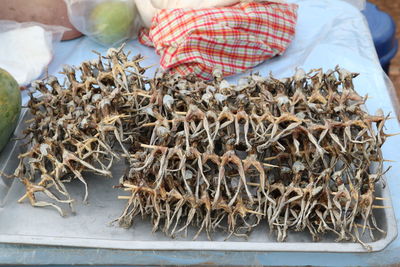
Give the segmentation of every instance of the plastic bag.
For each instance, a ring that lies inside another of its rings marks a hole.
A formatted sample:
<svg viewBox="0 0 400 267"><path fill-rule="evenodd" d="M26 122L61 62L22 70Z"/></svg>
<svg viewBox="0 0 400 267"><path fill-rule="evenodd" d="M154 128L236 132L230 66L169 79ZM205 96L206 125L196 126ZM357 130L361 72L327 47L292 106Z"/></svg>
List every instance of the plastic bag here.
<svg viewBox="0 0 400 267"><path fill-rule="evenodd" d="M342 0L351 4L352 4L352 5L360 10L364 10L366 5L366 0Z"/></svg>
<svg viewBox="0 0 400 267"><path fill-rule="evenodd" d="M16 79L20 86L28 85L32 81L40 76L53 58L53 48L54 44L60 41L64 32L70 29L60 26L52 26L31 22L20 23L6 20L0 20L0 67L6 70Z"/></svg>
<svg viewBox="0 0 400 267"><path fill-rule="evenodd" d="M239 2L239 0L210 0L206 1L202 0L194 0L190 1L184 0L135 0L140 15L143 22L143 26L147 28L151 27L152 20L156 13L163 9L186 8L206 8L226 6L235 4Z"/></svg>
<svg viewBox="0 0 400 267"><path fill-rule="evenodd" d="M68 15L73 26L93 40L105 46L115 46L128 39L136 36L141 25L140 17L137 10L134 0L65 0L68 8Z"/></svg>

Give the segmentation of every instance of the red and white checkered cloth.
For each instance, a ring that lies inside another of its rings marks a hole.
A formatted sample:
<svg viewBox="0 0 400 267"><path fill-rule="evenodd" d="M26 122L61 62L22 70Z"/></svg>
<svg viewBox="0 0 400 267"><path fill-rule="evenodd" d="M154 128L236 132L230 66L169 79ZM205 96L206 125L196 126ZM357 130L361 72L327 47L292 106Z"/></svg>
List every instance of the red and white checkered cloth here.
<svg viewBox="0 0 400 267"><path fill-rule="evenodd" d="M224 76L227 76L242 72L259 64L265 60L283 53L294 36L297 17L297 5L265 1L263 2L247 2L228 7L198 9L184 8L160 10L153 19L152 25L149 30L143 29L139 35L139 39L142 44L155 47L156 51L161 57L160 64L162 68L185 75L192 73L205 79L211 79L213 70L217 68L221 69Z"/></svg>

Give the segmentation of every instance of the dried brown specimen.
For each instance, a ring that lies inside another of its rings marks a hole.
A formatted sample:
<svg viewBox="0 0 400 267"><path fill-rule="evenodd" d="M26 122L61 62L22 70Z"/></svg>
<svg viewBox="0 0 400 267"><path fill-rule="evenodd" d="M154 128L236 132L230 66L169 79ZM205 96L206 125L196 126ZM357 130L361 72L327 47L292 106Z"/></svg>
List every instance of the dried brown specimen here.
<svg viewBox="0 0 400 267"><path fill-rule="evenodd" d="M124 120L128 119L131 124L130 110L137 109L141 104L132 101L132 96L144 90L144 79L140 76L145 70L138 65L142 58L138 56L128 61L126 55L120 50L110 50L107 57L103 58L99 55L99 59L88 62L84 62L76 69L66 66L63 71L66 80L65 85L61 85L55 77L49 77L44 81L37 81L31 86L41 93L41 98L36 98L31 91L31 99L28 106L33 116L28 127L25 131L30 151L19 156L20 163L13 176L19 178L25 184L27 192L19 201L28 198L33 206L51 206L55 208L64 216L64 212L54 203L37 201L35 195L40 192L44 193L56 202L74 204L64 185L71 177L79 179L85 186L86 192L84 198L85 202L88 194L83 172L93 172L100 175L111 177L110 168L115 158L119 157L118 152L114 149L114 143L119 143L121 148L127 153L124 143L124 127L129 123ZM132 79L133 74L127 75L128 71L134 73L136 79ZM136 97L137 101L144 97Z"/></svg>
<svg viewBox="0 0 400 267"><path fill-rule="evenodd" d="M28 197L32 204L38 206L50 205L63 212L54 202L36 202L35 193L43 192L56 202L73 203L63 184L67 177L75 177L85 183L83 172L92 171L101 175L110 176L110 167L115 157L126 157L128 164L126 173L119 187L128 192L126 208L117 220L122 227L130 227L137 216L150 217L154 231L161 230L172 237L184 231L192 224L199 228L195 238L204 230L211 239L212 232L223 228L229 235L247 236L253 228L263 221L268 223L270 231L276 233L278 241L284 241L289 230L308 231L316 241L325 233L334 232L339 240L355 240L367 247L361 240L362 234L368 229L372 238L375 231L383 232L376 224L373 211L375 185L384 174L381 147L388 136L382 131L387 118L381 114L371 116L362 108L366 100L354 91L352 80L356 75L340 68L324 73L320 69L306 73L299 69L293 77L281 80L254 75L241 79L237 85L231 85L216 72L214 81L204 81L192 76L184 77L168 73L157 73L153 80L142 77L145 69L139 66L140 56L128 60L122 49L109 51L106 58L84 63L79 67L80 78L73 68L66 68L67 86L61 86L53 77L34 86L43 93L43 99L32 98L29 105L34 117L27 132L32 150L20 156L21 162L15 174L26 185L27 193L21 200Z"/></svg>

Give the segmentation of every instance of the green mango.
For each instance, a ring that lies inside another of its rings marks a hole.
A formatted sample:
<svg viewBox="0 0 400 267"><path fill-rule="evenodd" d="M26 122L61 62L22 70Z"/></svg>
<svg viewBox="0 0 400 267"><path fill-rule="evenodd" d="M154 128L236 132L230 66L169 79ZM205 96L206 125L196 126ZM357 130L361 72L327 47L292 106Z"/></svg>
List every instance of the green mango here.
<svg viewBox="0 0 400 267"><path fill-rule="evenodd" d="M104 45L112 45L120 42L130 37L131 32L134 25L134 21L137 15L137 11L135 7L126 2L120 1L106 1L95 6L90 13L90 21L92 36L96 41Z"/></svg>
<svg viewBox="0 0 400 267"><path fill-rule="evenodd" d="M6 71L0 68L0 152L8 142L17 125L21 110L21 95L19 86L16 80Z"/></svg>

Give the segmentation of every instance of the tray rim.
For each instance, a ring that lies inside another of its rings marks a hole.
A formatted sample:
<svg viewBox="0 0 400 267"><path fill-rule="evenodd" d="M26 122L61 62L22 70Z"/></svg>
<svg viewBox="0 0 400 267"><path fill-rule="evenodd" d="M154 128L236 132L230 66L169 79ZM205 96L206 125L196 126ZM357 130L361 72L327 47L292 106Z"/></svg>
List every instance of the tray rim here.
<svg viewBox="0 0 400 267"><path fill-rule="evenodd" d="M0 243L51 246L113 249L147 251L147 250L158 251L231 251L254 252L361 252L365 253L382 251L397 237L398 233L397 224L394 212L389 188L387 184L382 189L383 205L391 208L384 209L385 216L387 220L387 233L382 239L368 243L372 250L365 249L361 244L354 242L250 242L213 241L177 241L172 239L169 241L158 241L156 240L150 241L118 240L106 239L63 237L55 237L32 235L0 234ZM0 171L6 167L17 147L18 141L10 141L0 153ZM22 121L26 115L28 109L24 108L21 113L16 132L20 132L23 127ZM7 186L0 174L0 186ZM0 211L2 208L2 202L0 198ZM4 190L0 190L0 196ZM385 175L382 179L386 180Z"/></svg>

